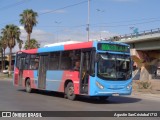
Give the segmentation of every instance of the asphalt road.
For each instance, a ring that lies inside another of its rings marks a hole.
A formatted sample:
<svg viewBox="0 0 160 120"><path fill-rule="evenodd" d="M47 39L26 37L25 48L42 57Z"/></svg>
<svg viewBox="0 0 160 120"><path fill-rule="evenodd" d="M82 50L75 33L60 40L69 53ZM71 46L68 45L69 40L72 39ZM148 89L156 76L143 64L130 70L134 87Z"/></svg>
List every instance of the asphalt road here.
<svg viewBox="0 0 160 120"><path fill-rule="evenodd" d="M75 101L71 101L67 99L63 98L63 94L52 92L37 91L33 93L26 93L24 89L20 88L17 88L13 86L12 81L6 80L0 80L0 111L160 111L160 99L149 98L147 99L140 96L129 96L113 97L104 102L101 102L96 99L93 99L85 97L80 97ZM68 120L73 119L72 117ZM152 118L147 118L148 120ZM78 119L82 119L84 118L80 118ZM155 118L153 119L157 119L159 118ZM103 118L103 119L107 120L104 118ZM125 120L125 118L122 119ZM56 118L59 119L61 118ZM92 118L95 119L97 118Z"/></svg>

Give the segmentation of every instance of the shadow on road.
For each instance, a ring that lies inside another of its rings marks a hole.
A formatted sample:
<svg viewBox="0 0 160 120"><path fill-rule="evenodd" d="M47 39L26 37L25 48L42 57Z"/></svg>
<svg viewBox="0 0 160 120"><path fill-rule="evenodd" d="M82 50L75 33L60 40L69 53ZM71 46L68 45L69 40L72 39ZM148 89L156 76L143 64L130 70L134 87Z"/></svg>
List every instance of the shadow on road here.
<svg viewBox="0 0 160 120"><path fill-rule="evenodd" d="M141 99L137 98L126 97L120 96L118 97L111 97L106 100L100 101L98 98L94 97L96 98L88 97L79 97L79 99L77 100L89 103L98 104L120 104L131 103L135 103L141 101Z"/></svg>
<svg viewBox="0 0 160 120"><path fill-rule="evenodd" d="M95 104L120 104L131 103L135 103L141 101L141 99L137 98L133 98L129 96L122 96L114 97L110 97L106 100L102 100L104 101L98 99L97 97L92 97L82 96L78 96L76 100L76 101L88 103ZM64 96L64 94L62 93L50 91L36 90L35 90L30 94L38 94L46 96L56 97L57 98L61 98L65 99ZM17 90L21 92L26 92L25 90L21 89Z"/></svg>

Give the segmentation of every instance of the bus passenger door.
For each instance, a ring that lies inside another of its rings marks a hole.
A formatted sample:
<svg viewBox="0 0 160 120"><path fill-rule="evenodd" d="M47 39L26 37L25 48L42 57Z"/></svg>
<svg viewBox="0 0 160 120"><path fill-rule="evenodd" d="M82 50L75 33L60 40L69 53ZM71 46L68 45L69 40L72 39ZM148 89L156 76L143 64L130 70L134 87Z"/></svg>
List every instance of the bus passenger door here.
<svg viewBox="0 0 160 120"><path fill-rule="evenodd" d="M42 55L41 54L39 63L38 76L38 88L41 89L45 89L46 85L46 73L48 66L48 55Z"/></svg>
<svg viewBox="0 0 160 120"><path fill-rule="evenodd" d="M23 73L25 62L25 58L21 57L20 60L19 74L18 77L19 75L18 79L19 78L18 82L19 80L19 86L22 86L23 77Z"/></svg>
<svg viewBox="0 0 160 120"><path fill-rule="evenodd" d="M89 75L89 66L90 62L89 64L90 60L90 57L91 51L87 50L83 50L81 53L81 57L80 70L80 93L84 94L88 94L88 89Z"/></svg>

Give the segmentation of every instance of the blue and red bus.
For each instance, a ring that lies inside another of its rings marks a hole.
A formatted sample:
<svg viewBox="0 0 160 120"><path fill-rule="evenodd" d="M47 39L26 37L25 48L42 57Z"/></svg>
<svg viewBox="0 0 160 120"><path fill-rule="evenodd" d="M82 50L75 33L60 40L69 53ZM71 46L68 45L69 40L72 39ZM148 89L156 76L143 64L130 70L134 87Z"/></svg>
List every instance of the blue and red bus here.
<svg viewBox="0 0 160 120"><path fill-rule="evenodd" d="M107 99L109 96L130 95L132 91L132 65L130 53L130 48L127 44L109 41L92 41L90 42L86 42L54 46L35 49L26 50L17 52L16 57L14 73L14 86L21 86L25 88L27 92L32 92L32 90L37 89L49 91L53 91L60 92L64 93L64 97L69 98L67 99L74 100L78 95L93 96L97 97L101 100ZM78 71L74 69L75 63L78 61L80 62Z"/></svg>

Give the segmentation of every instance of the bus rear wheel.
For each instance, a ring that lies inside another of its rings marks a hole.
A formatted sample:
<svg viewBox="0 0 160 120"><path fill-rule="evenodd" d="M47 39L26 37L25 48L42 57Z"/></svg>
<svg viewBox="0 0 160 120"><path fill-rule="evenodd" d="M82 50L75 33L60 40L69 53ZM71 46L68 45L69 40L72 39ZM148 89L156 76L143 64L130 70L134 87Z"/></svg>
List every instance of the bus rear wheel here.
<svg viewBox="0 0 160 120"><path fill-rule="evenodd" d="M74 93L74 86L72 82L70 82L67 84L66 91L66 95L69 100L75 100L76 96Z"/></svg>
<svg viewBox="0 0 160 120"><path fill-rule="evenodd" d="M26 83L26 92L31 93L32 91L31 84L30 83L30 79L27 79L25 85Z"/></svg>

